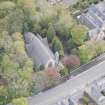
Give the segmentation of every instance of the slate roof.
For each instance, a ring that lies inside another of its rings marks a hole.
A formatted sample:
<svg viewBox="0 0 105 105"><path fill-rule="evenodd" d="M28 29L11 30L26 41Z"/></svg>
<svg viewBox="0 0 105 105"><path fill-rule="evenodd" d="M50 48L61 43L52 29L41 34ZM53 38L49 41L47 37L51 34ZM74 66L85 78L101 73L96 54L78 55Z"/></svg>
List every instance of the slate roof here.
<svg viewBox="0 0 105 105"><path fill-rule="evenodd" d="M105 96L103 95L102 94L99 89L97 85L98 84L93 83L88 87L87 87L86 91L89 96L90 96L93 101L94 101L99 105L105 105Z"/></svg>
<svg viewBox="0 0 105 105"><path fill-rule="evenodd" d="M96 28L100 28L103 24L104 22L105 24L105 6L104 6L100 3L97 5L93 5L95 4L91 5L88 9L87 7L87 11L83 12L81 15L77 16L77 18L79 21L80 22L85 25L91 29ZM105 5L105 2L101 2L104 3ZM101 7L102 6L104 7Z"/></svg>
<svg viewBox="0 0 105 105"><path fill-rule="evenodd" d="M98 28L97 28L90 30L88 33L89 39L93 39L94 38L95 39L100 31Z"/></svg>
<svg viewBox="0 0 105 105"><path fill-rule="evenodd" d="M32 33L28 32L29 33L25 33L24 36L26 45L26 49L28 54L33 60L37 68L39 68L41 66L46 64L49 60L50 59L54 59L54 56L52 52L49 48L44 45L46 44L42 44L44 43L36 36Z"/></svg>

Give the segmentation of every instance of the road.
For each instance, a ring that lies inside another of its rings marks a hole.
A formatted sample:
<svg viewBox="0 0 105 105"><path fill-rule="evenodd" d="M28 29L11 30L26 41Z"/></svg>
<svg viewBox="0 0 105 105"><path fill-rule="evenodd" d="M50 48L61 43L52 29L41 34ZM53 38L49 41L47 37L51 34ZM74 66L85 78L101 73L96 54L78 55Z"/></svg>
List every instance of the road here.
<svg viewBox="0 0 105 105"><path fill-rule="evenodd" d="M103 54L90 61L89 63L83 65L76 69L72 70L70 74L72 75L70 76L75 76L85 71L98 64L101 62L105 61L105 53L103 53Z"/></svg>
<svg viewBox="0 0 105 105"><path fill-rule="evenodd" d="M58 102L56 101L59 100L59 99L69 95L72 95L73 91L74 93L75 91L85 87L86 85L86 84L90 83L95 80L105 75L105 61L104 61L100 63L91 68L86 71L83 72L76 76L64 83L56 87L45 92L38 95L34 96L30 99L29 100L29 105L50 105L54 102Z"/></svg>

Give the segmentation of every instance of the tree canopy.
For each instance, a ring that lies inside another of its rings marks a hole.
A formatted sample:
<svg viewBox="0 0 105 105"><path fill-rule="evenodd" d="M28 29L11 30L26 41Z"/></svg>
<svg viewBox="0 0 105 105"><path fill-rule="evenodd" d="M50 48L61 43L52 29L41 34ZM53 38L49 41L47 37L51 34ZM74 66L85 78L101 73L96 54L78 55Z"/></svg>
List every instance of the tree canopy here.
<svg viewBox="0 0 105 105"><path fill-rule="evenodd" d="M78 24L74 18L73 17L71 12L68 8L67 9L63 3L59 3L53 6L50 5L47 1L48 0L0 0L0 81L6 81L3 83L1 83L0 88L0 103L1 105L5 105L10 102L12 101L14 105L19 103L24 103L24 97L31 95L32 93L36 93L52 86L52 83L54 86L54 81L60 77L58 71L57 72L55 67L55 69L51 71L45 70L38 72L33 64L33 62L27 54L25 46L24 35L24 33L28 32L32 32L36 35L38 34L43 37L47 37L49 46L53 52L53 53L58 52L59 52L60 56L60 61L63 56L67 54L70 55L76 55L74 56L69 56L66 60L67 65L79 65L84 63L88 63L90 60L104 52L105 52L105 42L103 41L99 41L85 44L84 41L86 34L88 30L85 26ZM83 9L87 4L88 6L87 2L90 4L94 2L94 0L80 0L84 2L82 2L76 5L78 7L82 6ZM64 72L62 69L61 74L61 76L68 76L69 74L69 69L66 67L64 67ZM21 100L23 102L18 102ZM35 69L34 71L32 70Z"/></svg>
<svg viewBox="0 0 105 105"><path fill-rule="evenodd" d="M88 33L88 28L82 25L75 25L71 30L72 40L78 45L82 45L84 41L84 40L86 37L87 31Z"/></svg>

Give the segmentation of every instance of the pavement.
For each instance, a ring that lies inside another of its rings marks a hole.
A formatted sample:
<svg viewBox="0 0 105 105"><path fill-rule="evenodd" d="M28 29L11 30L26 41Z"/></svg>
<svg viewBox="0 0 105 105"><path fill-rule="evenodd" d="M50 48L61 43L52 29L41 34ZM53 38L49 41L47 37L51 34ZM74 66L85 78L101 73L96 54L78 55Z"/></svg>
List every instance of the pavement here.
<svg viewBox="0 0 105 105"><path fill-rule="evenodd" d="M101 77L105 75L105 61L102 62L92 67L86 71L85 71L81 73L76 76L73 77L73 78L58 86L45 92L41 93L38 95L34 96L29 99L29 105L49 105L53 104L53 103L58 101L60 99L69 95L71 95L75 92L81 89L82 88L83 88L88 84Z"/></svg>

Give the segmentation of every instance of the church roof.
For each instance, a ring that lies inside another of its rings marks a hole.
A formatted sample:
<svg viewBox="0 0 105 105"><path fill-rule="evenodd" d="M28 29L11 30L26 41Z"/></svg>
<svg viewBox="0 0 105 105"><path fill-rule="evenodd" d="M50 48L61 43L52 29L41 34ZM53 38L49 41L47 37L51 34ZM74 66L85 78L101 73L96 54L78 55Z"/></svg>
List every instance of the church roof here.
<svg viewBox="0 0 105 105"><path fill-rule="evenodd" d="M38 68L43 65L44 66L50 59L54 59L54 55L50 49L46 46L45 47L45 43L44 45L42 40L41 40L36 36L32 33L28 32L29 33L24 34L24 36L26 44L26 48L28 55L32 58L34 62L37 67Z"/></svg>

